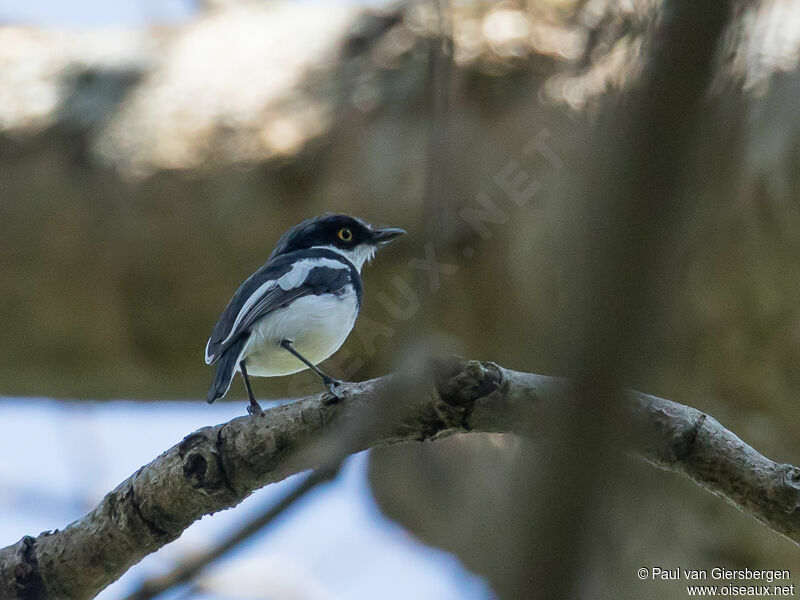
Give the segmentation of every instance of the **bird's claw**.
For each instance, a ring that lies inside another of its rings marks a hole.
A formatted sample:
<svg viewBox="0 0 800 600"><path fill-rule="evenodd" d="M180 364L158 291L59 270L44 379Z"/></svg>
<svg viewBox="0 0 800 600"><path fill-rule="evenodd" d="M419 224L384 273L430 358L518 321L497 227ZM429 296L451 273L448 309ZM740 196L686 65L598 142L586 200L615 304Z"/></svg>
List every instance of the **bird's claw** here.
<svg viewBox="0 0 800 600"><path fill-rule="evenodd" d="M345 392L339 388L344 382L337 379L329 378L324 381L327 393L327 397L324 398L324 405L331 405L336 404L339 402L345 400L346 396Z"/></svg>
<svg viewBox="0 0 800 600"><path fill-rule="evenodd" d="M247 413L252 417L257 417L263 414L263 410L258 403L253 401L247 407Z"/></svg>

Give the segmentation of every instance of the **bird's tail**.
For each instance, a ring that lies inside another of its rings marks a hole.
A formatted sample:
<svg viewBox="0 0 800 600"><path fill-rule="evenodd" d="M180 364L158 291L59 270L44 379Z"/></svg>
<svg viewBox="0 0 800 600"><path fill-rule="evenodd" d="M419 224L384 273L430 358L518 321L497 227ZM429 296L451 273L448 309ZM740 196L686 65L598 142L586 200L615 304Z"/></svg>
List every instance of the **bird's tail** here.
<svg viewBox="0 0 800 600"><path fill-rule="evenodd" d="M210 388L207 395L207 402L212 403L217 399L224 396L227 392L231 385L232 380L235 373L238 360L243 347L247 339L247 336L242 336L224 351L217 364L217 368Z"/></svg>

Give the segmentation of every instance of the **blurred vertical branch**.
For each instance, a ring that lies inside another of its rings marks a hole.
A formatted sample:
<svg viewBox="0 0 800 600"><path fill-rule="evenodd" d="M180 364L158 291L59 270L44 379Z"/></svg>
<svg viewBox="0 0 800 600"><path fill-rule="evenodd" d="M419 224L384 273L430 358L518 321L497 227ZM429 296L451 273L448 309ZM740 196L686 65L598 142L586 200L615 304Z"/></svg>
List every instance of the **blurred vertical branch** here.
<svg viewBox="0 0 800 600"><path fill-rule="evenodd" d="M453 53L452 22L449 2L445 0L431 0L436 16L438 26L435 35L428 40L428 56L425 93L426 107L429 118L428 134L426 144L426 158L423 185L423 199L428 239L449 242L453 236L453 225L452 220L455 213L448 190L448 177L451 167L449 147L450 141L450 117L452 106Z"/></svg>
<svg viewBox="0 0 800 600"><path fill-rule="evenodd" d="M645 364L648 332L656 321L665 298L659 295L669 267L668 247L681 215L680 187L683 168L691 154L702 99L711 82L716 48L730 16L731 2L698 3L691 0L676 0L666 3L651 44L641 84L607 109L596 132L585 174L584 196L570 243L575 252L565 331L564 357L575 378L569 398L548 416L554 436L536 449L536 470L529 452L518 465L523 475L511 491L517 508L509 517L518 523L520 534L507 551L510 567L506 580L497 583L502 598L573 598L587 595L588 559L604 511L602 503L625 461L611 461L627 429L615 395L622 381Z"/></svg>

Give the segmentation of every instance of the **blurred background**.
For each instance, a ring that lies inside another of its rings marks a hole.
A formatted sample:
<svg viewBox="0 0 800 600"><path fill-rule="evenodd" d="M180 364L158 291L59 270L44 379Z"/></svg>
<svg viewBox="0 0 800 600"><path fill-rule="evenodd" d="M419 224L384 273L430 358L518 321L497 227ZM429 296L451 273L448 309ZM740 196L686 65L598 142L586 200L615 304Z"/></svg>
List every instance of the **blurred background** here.
<svg viewBox="0 0 800 600"><path fill-rule="evenodd" d="M575 222L588 172L598 159L598 116L639 81L664 6L657 0L416 1L382 2L229 0L1 1L0 8L0 541L5 545L80 517L120 480L194 429L244 413L244 390L239 381L219 406L202 403L212 372L203 362L203 347L217 317L240 282L265 261L280 233L305 218L332 210L407 229L410 235L382 252L365 271L365 305L355 331L327 366L332 375L356 381L394 370L409 344L427 341L460 354L542 374L569 375L569 254L581 240ZM800 105L800 6L790 0L735 4L697 124L690 165L681 176L678 234L669 250L669 284L634 371L623 384L705 410L773 460L800 464ZM493 598L504 571L503 543L515 534L507 521L519 457L533 451L509 435L468 435L354 456L343 474L206 577L191 597L291 600L399 598ZM634 461L608 494L580 580L585 598L685 598L681 584L638 581L637 567L787 569L800 574L798 548L683 478ZM204 519L173 544L135 567L100 597L118 599L144 578L166 570L281 493L281 483L254 494L241 508ZM306 374L254 382L258 397L280 399L318 391L316 378Z"/></svg>

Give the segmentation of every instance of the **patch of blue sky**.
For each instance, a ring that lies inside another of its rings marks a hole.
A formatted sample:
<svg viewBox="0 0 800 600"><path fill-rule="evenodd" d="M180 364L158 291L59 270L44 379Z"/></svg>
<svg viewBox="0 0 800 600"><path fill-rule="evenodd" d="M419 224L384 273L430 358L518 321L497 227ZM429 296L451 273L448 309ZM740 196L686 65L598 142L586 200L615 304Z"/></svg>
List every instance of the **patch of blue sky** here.
<svg viewBox="0 0 800 600"><path fill-rule="evenodd" d="M72 0L68 2L64 0L0 0L0 23L24 25L67 27L128 26L165 25L181 23L190 19L197 13L197 0Z"/></svg>
<svg viewBox="0 0 800 600"><path fill-rule="evenodd" d="M0 24L77 28L108 27L141 27L153 25L175 25L189 21L201 11L200 0L72 0L68 2L64 0L0 0ZM298 2L337 5L383 6L391 4L392 0L293 0Z"/></svg>

